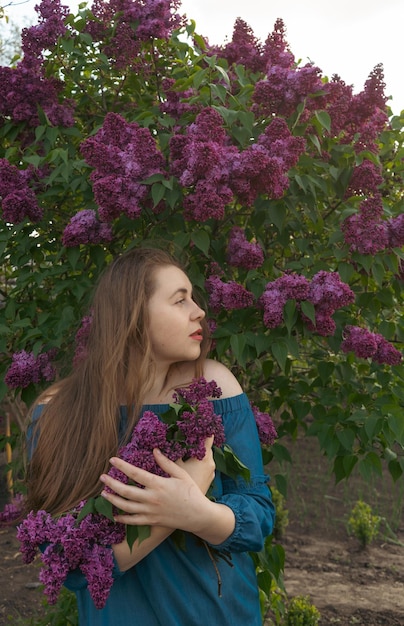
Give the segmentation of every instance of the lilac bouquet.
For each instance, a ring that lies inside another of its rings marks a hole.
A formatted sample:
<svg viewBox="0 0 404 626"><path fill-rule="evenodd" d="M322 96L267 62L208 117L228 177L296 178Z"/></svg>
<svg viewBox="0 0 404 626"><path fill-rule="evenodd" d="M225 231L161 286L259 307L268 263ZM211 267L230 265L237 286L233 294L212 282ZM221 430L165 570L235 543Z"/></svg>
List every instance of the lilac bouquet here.
<svg viewBox="0 0 404 626"><path fill-rule="evenodd" d="M81 502L76 509L58 517L53 517L45 511L31 512L18 527L17 536L21 544L20 549L26 563L32 562L39 550L43 564L39 576L50 604L55 603L70 570L80 569L87 579L89 592L97 609L104 606L113 582L113 553L111 545L122 542L126 538L131 549L136 539L140 542L150 535L150 526L126 526L114 521L114 506L101 496ZM151 411L146 411L134 428L131 440L118 451L118 456L128 462L158 475L164 475L163 470L155 462L152 452L157 446L170 460L194 458L202 459L205 454L205 438L214 436L213 452L217 469L234 478L241 475L247 482L250 476L248 468L240 462L226 442L221 416L214 414L213 403L207 399L220 397L221 391L214 381L207 382L203 377L184 388L178 389L174 395L174 402L160 418ZM129 483L128 477L115 468L111 468L108 474L122 482Z"/></svg>

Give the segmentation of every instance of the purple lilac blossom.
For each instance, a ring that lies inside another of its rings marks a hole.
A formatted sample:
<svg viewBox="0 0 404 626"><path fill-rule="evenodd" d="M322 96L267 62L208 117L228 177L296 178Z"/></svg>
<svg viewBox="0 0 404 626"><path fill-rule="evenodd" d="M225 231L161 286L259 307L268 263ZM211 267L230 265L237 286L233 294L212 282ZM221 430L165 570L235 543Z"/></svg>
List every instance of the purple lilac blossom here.
<svg viewBox="0 0 404 626"><path fill-rule="evenodd" d="M72 247L80 245L104 243L112 241L113 235L111 225L100 222L97 218L96 211L89 209L85 209L80 211L70 219L69 223L64 230L62 238L62 244L67 247Z"/></svg>
<svg viewBox="0 0 404 626"><path fill-rule="evenodd" d="M354 168L345 196L346 197L353 195L379 194L378 188L383 182L383 177L381 173L380 167L376 166L372 161L365 159L362 163Z"/></svg>
<svg viewBox="0 0 404 626"><path fill-rule="evenodd" d="M12 499L10 503L5 504L3 511L0 512L0 526L12 523L20 517L23 511L24 497L21 493L17 493Z"/></svg>
<svg viewBox="0 0 404 626"><path fill-rule="evenodd" d="M93 40L101 43L102 52L112 59L116 66L123 69L131 65L135 65L140 56L140 41L149 41L154 38L168 40L174 29L181 26L183 19L176 11L181 3L177 0L145 0L141 2L114 0L107 2L98 0L92 4L92 12L96 19L86 24L86 31L92 36ZM147 71L147 62L142 58L142 72ZM103 43L109 41L108 46ZM111 37L111 24L113 32ZM137 25L135 31L133 25Z"/></svg>
<svg viewBox="0 0 404 626"><path fill-rule="evenodd" d="M353 303L355 299L355 295L348 285L342 282L338 273L321 270L312 279L310 283L309 292L307 300L313 304L315 309L315 324L305 316L302 316L309 329L316 332L322 336L334 335L336 325L332 317L336 310Z"/></svg>
<svg viewBox="0 0 404 626"><path fill-rule="evenodd" d="M281 119L274 119L267 127L256 143L250 146L238 154L234 154L231 162L230 179L231 187L242 203L252 206L256 198L261 194L265 194L272 198L281 198L289 185L289 180L287 176L287 171L296 164L305 146L305 140L301 137L293 137L285 121Z"/></svg>
<svg viewBox="0 0 404 626"><path fill-rule="evenodd" d="M32 188L29 187L29 183L37 173L31 168L20 170L6 159L0 159L0 194L2 210L2 216L5 221L14 224L21 223L27 216L31 221L36 222L42 218L42 210L39 206L36 196Z"/></svg>
<svg viewBox="0 0 404 626"><path fill-rule="evenodd" d="M102 608L113 582L112 577L113 560L111 545L122 542L125 536L125 526L118 524L99 514L90 514L77 524L77 515L84 504L84 501L74 512L55 518L44 511L30 512L17 529L17 537L20 542L20 548L25 563L31 563L37 555L39 545L48 544L41 556L42 564L39 578L45 586L44 590L50 604L56 603L61 588L69 571L79 568L88 578L90 594L97 608Z"/></svg>
<svg viewBox="0 0 404 626"><path fill-rule="evenodd" d="M229 264L235 267L240 267L248 270L258 268L263 264L264 258L264 254L260 245L255 242L249 242L246 238L245 231L238 227L233 227L230 233L227 251L227 256Z"/></svg>
<svg viewBox="0 0 404 626"><path fill-rule="evenodd" d="M165 99L159 104L160 110L164 113L166 113L175 119L180 119L183 114L190 113L197 113L200 105L187 103L186 100L196 95L194 89L189 89L185 91L179 91L173 88L176 82L175 79L164 77L161 84L165 94Z"/></svg>
<svg viewBox="0 0 404 626"><path fill-rule="evenodd" d="M343 144L354 143L355 150L359 152L365 150L378 152L378 144L377 139L389 120L385 108L387 99L384 93L385 86L382 65L377 65L370 74L363 91L354 96L352 87L345 84L338 76L334 76L330 82L324 85L324 89L327 93L326 98L327 103L325 107L331 118L331 131L333 136L340 135Z"/></svg>
<svg viewBox="0 0 404 626"><path fill-rule="evenodd" d="M64 36L67 31L64 21L70 11L67 6L61 5L60 0L42 0L39 5L34 7L39 16L39 24L22 29L22 50L25 56L30 57L41 57L43 50L48 50L54 47L57 42L58 38Z"/></svg>
<svg viewBox="0 0 404 626"><path fill-rule="evenodd" d="M312 94L321 93L323 89L320 69L311 64L307 64L303 67L275 65L269 66L266 74L266 78L256 83L253 96L254 104L252 109L256 114L271 116L275 115L289 117L296 109L300 103L305 102L306 111L319 106L315 99L310 100L308 96Z"/></svg>
<svg viewBox="0 0 404 626"><path fill-rule="evenodd" d="M229 184L229 174L232 160L239 151L229 143L224 127L223 119L218 112L211 108L207 107L200 112L193 123L188 127L186 135L178 134L173 136L170 141L170 171L189 192L184 196L184 216L186 220L205 221L210 218L220 219L224 217L225 207L235 198Z"/></svg>
<svg viewBox="0 0 404 626"><path fill-rule="evenodd" d="M404 246L404 213L397 216L388 220L387 225L388 243L390 248L399 247Z"/></svg>
<svg viewBox="0 0 404 626"><path fill-rule="evenodd" d="M347 326L344 330L344 338L341 344L341 348L344 353L353 352L358 358L369 358L380 364L397 365L401 363L402 359L402 354L389 342L380 334L372 332L363 328L355 326Z"/></svg>
<svg viewBox="0 0 404 626"><path fill-rule="evenodd" d="M61 81L45 75L45 71L41 64L41 58L26 56L13 68L4 66L0 68L0 83L3 87L0 91L0 116L7 117L18 123L25 121L31 128L40 125L37 108L41 108L48 117L52 125L69 127L74 124L74 110L75 104L73 99L64 99L63 104L59 104L58 98L62 87Z"/></svg>
<svg viewBox="0 0 404 626"><path fill-rule="evenodd" d="M213 404L206 399L220 397L221 391L213 380L208 382L203 377L194 380L187 388L176 389L173 398L176 403L190 405L188 410L182 410L175 424L169 425L162 420L152 411L145 411L133 430L131 440L118 451L118 456L127 462L160 476L167 476L156 462L153 455L153 449L157 448L172 461L185 457L203 458L205 454L204 442L207 437L214 435L216 447L224 444L224 433L221 417L214 413ZM109 473L112 477L125 483L128 479L126 475L116 468L110 468Z"/></svg>
<svg viewBox="0 0 404 626"><path fill-rule="evenodd" d="M211 275L205 282L206 289L209 295L209 305L213 312L218 313L223 308L227 310L239 309L246 308L253 305L254 297L252 293L247 290L240 284L234 281L224 282L217 276Z"/></svg>
<svg viewBox="0 0 404 626"><path fill-rule="evenodd" d="M200 379L194 379L190 385L176 389L174 396L174 402L180 402L182 400L189 404L193 405L203 400L211 398L219 398L223 393L214 380L208 381L203 377L198 378Z"/></svg>
<svg viewBox="0 0 404 626"><path fill-rule="evenodd" d="M284 321L283 310L286 302L291 299L298 302L308 299L310 282L305 277L292 273L286 273L274 281L267 283L265 290L259 300L259 304L263 307L264 313L263 319L265 325L269 328L274 328L280 325Z"/></svg>
<svg viewBox="0 0 404 626"><path fill-rule="evenodd" d="M57 350L53 349L47 352L42 353L36 356L33 352L29 352L22 350L13 354L12 358L12 362L5 375L5 383L11 388L26 388L30 383L38 384L41 380L50 381L54 379L56 372L55 368L51 365L51 360L55 358Z"/></svg>
<svg viewBox="0 0 404 626"><path fill-rule="evenodd" d="M219 54L221 58L226 59L229 66L240 64L254 72L264 72L268 61L268 56L265 52L265 48L255 36L252 30L245 21L238 17L235 23L231 42L223 46L209 46L207 43L207 53L210 57L215 54Z"/></svg>
<svg viewBox="0 0 404 626"><path fill-rule="evenodd" d="M373 196L367 198L361 202L358 213L347 217L341 224L341 229L344 235L345 242L349 245L351 251L356 251L362 254L374 254L387 248L389 244L389 234L388 223L382 220L383 211L382 196L378 193Z"/></svg>
<svg viewBox="0 0 404 626"><path fill-rule="evenodd" d="M85 555L85 559L81 565L81 569L87 580L90 594L95 604L96 608L100 609L104 607L113 583L113 575L112 575L114 564L113 551L108 547L94 543Z"/></svg>
<svg viewBox="0 0 404 626"><path fill-rule="evenodd" d="M258 431L259 438L262 445L268 446L272 445L278 436L277 432L272 420L271 416L267 413L260 411L258 407L251 403L251 407L254 415Z"/></svg>
<svg viewBox="0 0 404 626"><path fill-rule="evenodd" d="M139 216L143 208L152 208L149 186L140 182L155 174L165 175L165 160L162 154L158 149L154 138L148 129L140 127L136 122L131 123L126 121L123 117L115 113L108 113L104 120L103 125L94 136L88 138L81 145L81 151L87 163L95 168L91 175L95 200L99 207L99 217L102 222L110 222L123 213L134 219Z"/></svg>
<svg viewBox="0 0 404 626"><path fill-rule="evenodd" d="M275 328L284 322L283 308L288 300L294 300L298 303L305 301L311 302L314 306L315 312L315 324L302 313L302 318L310 330L324 336L333 335L337 326L331 316L339 308L346 306L354 301L354 294L348 285L342 282L337 272L329 272L322 270L315 275L310 281L304 277L292 273L288 273L267 284L265 290L258 301L264 311L263 317L264 323L268 328Z"/></svg>

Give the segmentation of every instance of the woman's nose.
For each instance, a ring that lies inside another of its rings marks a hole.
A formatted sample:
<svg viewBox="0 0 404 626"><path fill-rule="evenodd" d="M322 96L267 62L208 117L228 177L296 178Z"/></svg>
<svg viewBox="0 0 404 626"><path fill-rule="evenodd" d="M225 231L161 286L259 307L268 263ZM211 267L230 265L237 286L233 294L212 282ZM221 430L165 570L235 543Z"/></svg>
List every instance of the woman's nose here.
<svg viewBox="0 0 404 626"><path fill-rule="evenodd" d="M192 318L195 319L203 319L205 316L206 315L204 310L201 308L194 302L194 308L192 312Z"/></svg>

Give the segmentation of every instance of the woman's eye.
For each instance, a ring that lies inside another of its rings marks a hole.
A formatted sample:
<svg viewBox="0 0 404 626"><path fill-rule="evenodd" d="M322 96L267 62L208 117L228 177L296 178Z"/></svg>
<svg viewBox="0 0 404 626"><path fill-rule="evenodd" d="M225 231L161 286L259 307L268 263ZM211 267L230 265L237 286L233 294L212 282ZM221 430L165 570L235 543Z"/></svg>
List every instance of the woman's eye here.
<svg viewBox="0 0 404 626"><path fill-rule="evenodd" d="M185 299L183 298L179 300L175 303L177 304L181 304L185 302Z"/></svg>

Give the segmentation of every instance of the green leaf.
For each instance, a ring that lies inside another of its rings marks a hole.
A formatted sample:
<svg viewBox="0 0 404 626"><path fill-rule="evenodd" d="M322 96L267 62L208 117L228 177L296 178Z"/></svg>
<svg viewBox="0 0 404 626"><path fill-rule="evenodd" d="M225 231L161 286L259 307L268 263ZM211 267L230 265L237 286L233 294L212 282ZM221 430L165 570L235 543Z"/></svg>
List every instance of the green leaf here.
<svg viewBox="0 0 404 626"><path fill-rule="evenodd" d="M153 201L153 206L156 207L160 202L163 198L166 192L166 190L165 186L160 183L154 183L151 188L151 193Z"/></svg>
<svg viewBox="0 0 404 626"><path fill-rule="evenodd" d="M288 350L285 341L276 341L271 344L271 349L272 353L282 370L285 371L288 354Z"/></svg>
<svg viewBox="0 0 404 626"><path fill-rule="evenodd" d="M301 309L303 314L315 325L316 321L315 308L312 302L311 302L304 300L301 303Z"/></svg>
<svg viewBox="0 0 404 626"><path fill-rule="evenodd" d="M95 498L89 498L79 513L77 518L77 522L79 522L83 520L87 515L96 513L95 500Z"/></svg>
<svg viewBox="0 0 404 626"><path fill-rule="evenodd" d="M222 449L215 446L213 446L213 456L215 461L216 467L218 471L227 475L235 480L241 476L246 482L250 482L250 470L237 457L231 447L225 444Z"/></svg>
<svg viewBox="0 0 404 626"><path fill-rule="evenodd" d="M331 118L329 114L325 111L315 111L315 116L323 128L325 128L329 133L331 130Z"/></svg>
<svg viewBox="0 0 404 626"><path fill-rule="evenodd" d="M131 553L134 544L138 538L138 529L139 527L135 525L126 525L126 539L129 546Z"/></svg>
<svg viewBox="0 0 404 626"><path fill-rule="evenodd" d="M139 545L145 540L149 538L151 534L151 527L148 525L139 525L138 527L137 525L138 535L138 541Z"/></svg>
<svg viewBox="0 0 404 626"><path fill-rule="evenodd" d="M204 230L200 230L193 233L192 232L191 239L197 248L203 252L207 257L209 254L210 242L210 238L208 233Z"/></svg>
<svg viewBox="0 0 404 626"><path fill-rule="evenodd" d="M100 496L95 499L95 508L96 512L106 517L112 521L114 521L113 510L113 505L107 500L104 497Z"/></svg>

